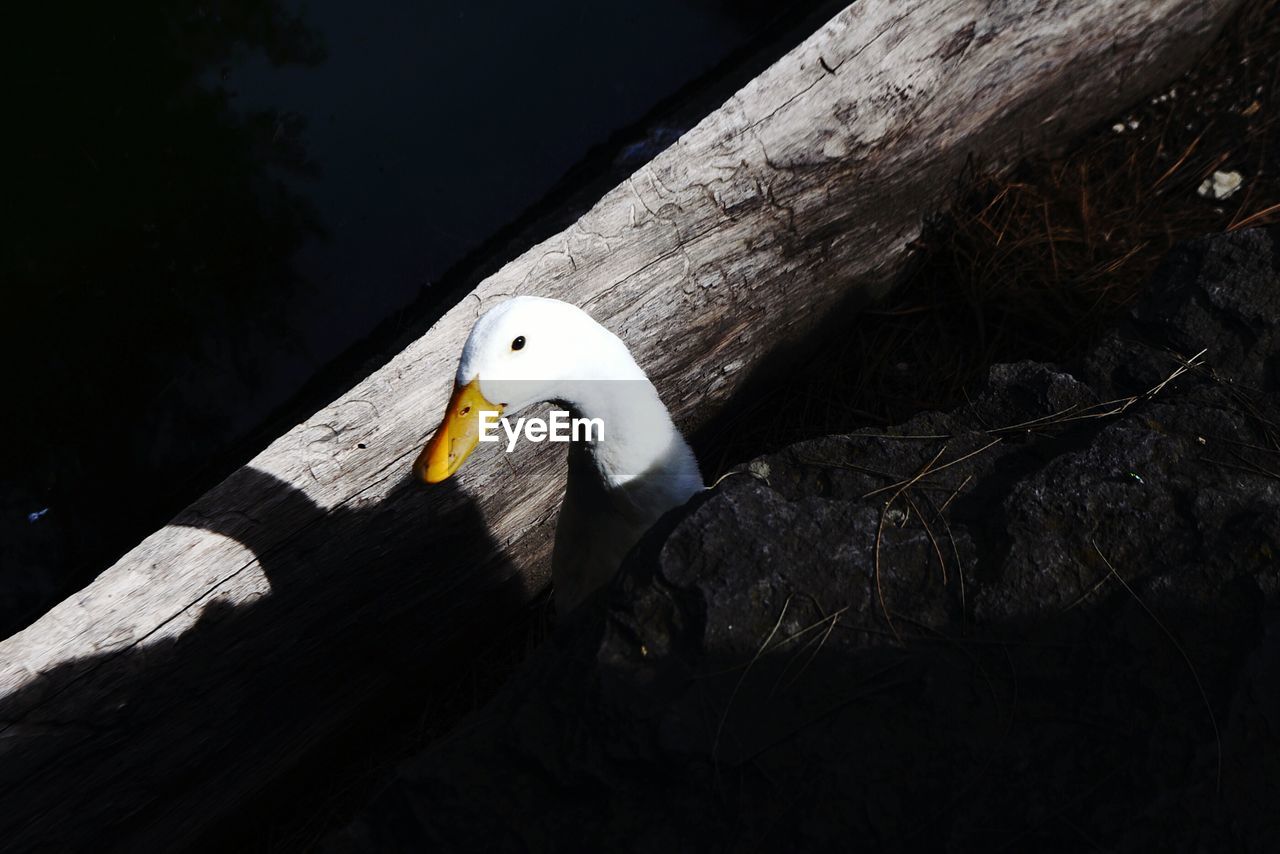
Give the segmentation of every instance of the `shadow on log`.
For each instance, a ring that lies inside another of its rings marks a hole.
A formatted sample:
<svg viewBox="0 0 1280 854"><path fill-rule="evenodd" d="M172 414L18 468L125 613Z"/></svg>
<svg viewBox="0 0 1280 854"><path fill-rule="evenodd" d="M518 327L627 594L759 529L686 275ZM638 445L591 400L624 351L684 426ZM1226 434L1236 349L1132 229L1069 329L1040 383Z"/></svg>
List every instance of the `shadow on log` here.
<svg viewBox="0 0 1280 854"><path fill-rule="evenodd" d="M254 469L243 469L219 488L236 499L222 514L187 512L173 523L222 535L228 528L248 552L239 571L259 573L269 591L256 600L232 604L212 595L191 605L193 624L178 634L165 630L93 656L62 662L0 700L0 743L5 751L1 792L6 850L83 850L115 843L132 850L160 850L191 843L210 830L202 820L237 813L247 798L287 771L318 742L357 722L377 726L399 706L420 710L430 685L444 685L470 657L474 630L492 628L492 612L511 614L530 598L519 578L504 565L472 503L454 489L438 515L423 518L424 487L404 476L382 501L351 510L326 511L292 487ZM279 528L311 530L310 539L275 544ZM424 645L439 651L431 660L418 656ZM261 515L245 520L242 505ZM109 667L112 680L96 679Z"/></svg>

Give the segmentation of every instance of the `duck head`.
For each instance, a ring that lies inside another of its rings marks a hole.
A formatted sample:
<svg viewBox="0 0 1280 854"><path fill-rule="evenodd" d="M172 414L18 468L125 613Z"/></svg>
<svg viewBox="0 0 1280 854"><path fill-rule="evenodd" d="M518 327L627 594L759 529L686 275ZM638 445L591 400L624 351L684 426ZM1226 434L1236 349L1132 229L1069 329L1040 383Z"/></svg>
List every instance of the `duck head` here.
<svg viewBox="0 0 1280 854"><path fill-rule="evenodd" d="M458 470L479 443L482 415L494 419L540 402L554 400L572 403L574 382L601 379L644 379L622 341L577 307L554 299L523 296L504 302L483 315L474 325L463 348L452 394L441 424L420 454L414 466L416 475L430 484L445 480Z"/></svg>

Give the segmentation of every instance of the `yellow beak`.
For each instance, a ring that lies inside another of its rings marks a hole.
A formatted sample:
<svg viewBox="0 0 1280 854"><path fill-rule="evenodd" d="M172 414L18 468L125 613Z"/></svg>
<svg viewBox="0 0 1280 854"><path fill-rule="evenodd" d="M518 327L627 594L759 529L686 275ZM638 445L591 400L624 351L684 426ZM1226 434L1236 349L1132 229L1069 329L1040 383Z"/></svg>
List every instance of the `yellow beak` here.
<svg viewBox="0 0 1280 854"><path fill-rule="evenodd" d="M454 474L479 443L480 417L482 412L493 412L500 416L503 409L502 405L490 403L479 390L479 377L464 386L455 385L443 421L418 457L414 467L415 474L427 483L439 483Z"/></svg>

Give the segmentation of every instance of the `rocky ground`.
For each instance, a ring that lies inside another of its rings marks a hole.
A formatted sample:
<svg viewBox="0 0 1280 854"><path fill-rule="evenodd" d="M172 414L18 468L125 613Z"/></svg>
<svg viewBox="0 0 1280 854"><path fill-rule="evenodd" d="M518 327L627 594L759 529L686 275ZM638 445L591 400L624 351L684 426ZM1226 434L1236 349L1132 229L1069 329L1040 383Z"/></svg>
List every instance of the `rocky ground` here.
<svg viewBox="0 0 1280 854"><path fill-rule="evenodd" d="M633 554L615 584L533 657L496 699L444 741L410 761L354 824L327 840L329 850L950 850L1268 850L1280 828L1280 534L1280 234L1254 230L1198 240L1175 249L1126 323L1070 367L1027 362L995 366L969 404L949 413L924 413L894 429L809 440L752 462L658 526Z"/></svg>

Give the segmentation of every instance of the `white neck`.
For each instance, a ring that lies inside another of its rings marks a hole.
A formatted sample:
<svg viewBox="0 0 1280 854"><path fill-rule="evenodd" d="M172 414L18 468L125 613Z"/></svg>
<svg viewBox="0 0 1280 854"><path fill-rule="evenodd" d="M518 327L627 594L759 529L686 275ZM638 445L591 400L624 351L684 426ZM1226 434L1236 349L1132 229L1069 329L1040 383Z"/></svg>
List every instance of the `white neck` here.
<svg viewBox="0 0 1280 854"><path fill-rule="evenodd" d="M639 378L590 380L574 384L571 397L565 399L579 417L598 420L603 426L603 439L585 444L585 449L591 457L604 485L621 486L640 476L672 474L668 469L686 467L692 457L652 384L640 373Z"/></svg>

